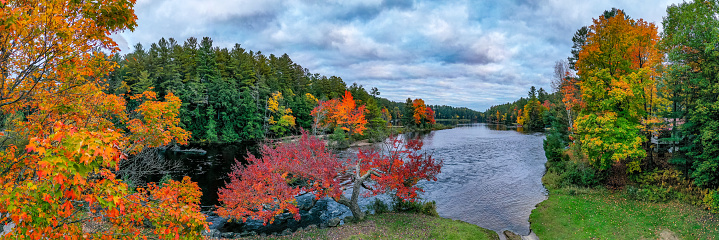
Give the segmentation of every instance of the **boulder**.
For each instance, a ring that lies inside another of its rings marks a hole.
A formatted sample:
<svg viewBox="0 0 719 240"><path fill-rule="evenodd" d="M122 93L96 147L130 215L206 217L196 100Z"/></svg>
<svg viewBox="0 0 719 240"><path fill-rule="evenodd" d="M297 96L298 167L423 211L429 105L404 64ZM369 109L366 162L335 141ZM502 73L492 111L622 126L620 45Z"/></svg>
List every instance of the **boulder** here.
<svg viewBox="0 0 719 240"><path fill-rule="evenodd" d="M329 227L337 227L340 223L341 220L338 218L333 218L329 220L327 224L328 224Z"/></svg>
<svg viewBox="0 0 719 240"><path fill-rule="evenodd" d="M520 240L523 238L519 235L515 234L515 233L508 230L505 230L503 233L506 237L507 240Z"/></svg>
<svg viewBox="0 0 719 240"><path fill-rule="evenodd" d="M224 238L229 239L234 238L235 234L232 232L223 232L225 233L221 233L221 237Z"/></svg>

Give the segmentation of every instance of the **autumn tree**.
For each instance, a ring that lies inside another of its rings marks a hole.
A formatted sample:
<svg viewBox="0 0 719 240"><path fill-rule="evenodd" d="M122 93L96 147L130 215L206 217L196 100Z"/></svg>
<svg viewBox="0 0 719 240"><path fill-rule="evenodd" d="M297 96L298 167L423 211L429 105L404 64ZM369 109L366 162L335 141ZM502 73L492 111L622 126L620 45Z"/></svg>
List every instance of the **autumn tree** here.
<svg viewBox="0 0 719 240"><path fill-rule="evenodd" d="M416 99L412 101L413 116L414 124L417 126L424 126L427 124L435 124L434 116L434 112L431 108L427 107L422 99Z"/></svg>
<svg viewBox="0 0 719 240"><path fill-rule="evenodd" d="M317 199L329 197L344 205L348 206L355 218L362 219L364 215L357 202L363 187L370 188L368 195L390 193L402 199L414 201L422 190L416 185L419 180L436 180L436 176L440 171L443 161L438 161L426 154L420 152L423 143L418 140L405 141L394 138L389 142L388 153L384 154L377 150L360 150L355 160L338 158L327 149L325 143L303 131L302 137L296 142L279 144L275 147L265 145L262 149L262 158L249 155L249 164L244 166L239 162L235 163L226 188L220 189L219 196L223 204L217 211L221 216L244 220L251 219L262 220L266 223L272 223L277 214L288 212L299 218L295 195L310 193ZM347 198L342 192L352 187L351 197Z"/></svg>
<svg viewBox="0 0 719 240"><path fill-rule="evenodd" d="M366 128L367 120L365 117L365 105L357 106L350 91L345 91L344 97L341 99L336 99L320 102L318 106L312 110L312 114L321 126L330 128L339 127L349 132L350 136L354 134L358 134L362 135Z"/></svg>
<svg viewBox="0 0 719 240"><path fill-rule="evenodd" d="M616 10L614 14L605 14L594 20L587 37L586 42L579 53L575 67L580 78L579 83L583 107L574 124L574 128L582 145L582 151L588 156L593 165L602 170L608 169L614 163L627 164L627 172L640 171L640 160L646 156L646 151L641 147L646 138L641 132L644 128L642 120L646 113L645 106L648 98L647 91L655 87L654 68L659 62L659 54L655 47L657 32L654 24L640 20L633 20L625 16L622 10Z"/></svg>
<svg viewBox="0 0 719 240"><path fill-rule="evenodd" d="M274 92L267 102L267 109L269 112L268 124L270 125L269 129L277 136L283 136L287 132L288 128L295 126L295 122L296 118L292 114L292 110L284 105L284 99L281 92Z"/></svg>
<svg viewBox="0 0 719 240"><path fill-rule="evenodd" d="M115 65L100 49L112 52L118 51L117 45L108 35L127 29L134 29L136 22L133 7L134 1L123 0L107 1L9 1L0 2L0 72L0 109L5 120L2 128L0 153L0 224L15 223L13 230L3 237L28 239L95 238L113 238L134 239L140 237L177 238L198 238L201 230L207 226L199 209L200 188L188 178L159 185L152 184L134 191L115 177L120 161L144 148L176 143L185 143L190 134L178 126L179 99L171 94L158 101L152 91L134 95L139 107L131 111L126 108L124 97L107 94L105 78Z"/></svg>

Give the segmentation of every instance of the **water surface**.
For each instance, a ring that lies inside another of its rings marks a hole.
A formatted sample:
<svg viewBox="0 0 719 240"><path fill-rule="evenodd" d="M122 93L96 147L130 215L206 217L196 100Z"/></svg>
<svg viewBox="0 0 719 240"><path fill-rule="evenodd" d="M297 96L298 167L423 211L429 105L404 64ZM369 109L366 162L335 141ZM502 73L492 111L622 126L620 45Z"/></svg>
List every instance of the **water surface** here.
<svg viewBox="0 0 719 240"><path fill-rule="evenodd" d="M453 129L434 131L421 136L424 140L424 150L445 161L437 182L421 182L420 184L425 190L424 199L437 201L437 212L443 217L465 221L492 230L500 232L507 230L524 235L529 235L529 215L536 205L546 199L547 193L541 182L545 169L546 158L542 146L543 134L522 133L512 130L503 130L498 126L482 124L473 124L469 125L461 125Z"/></svg>

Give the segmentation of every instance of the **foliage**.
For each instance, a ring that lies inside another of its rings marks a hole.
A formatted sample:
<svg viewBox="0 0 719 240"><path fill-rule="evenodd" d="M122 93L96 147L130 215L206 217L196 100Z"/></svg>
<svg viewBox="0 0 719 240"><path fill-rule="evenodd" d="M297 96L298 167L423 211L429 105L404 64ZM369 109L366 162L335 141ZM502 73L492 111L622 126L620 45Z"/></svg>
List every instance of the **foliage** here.
<svg viewBox="0 0 719 240"><path fill-rule="evenodd" d="M486 122L508 125L516 124L521 125L524 129L532 131L543 131L546 125L549 121L549 117L544 113L553 105L552 101L557 98L557 94L547 94L545 90L541 87L538 91L533 85L528 93L528 98L521 98L511 103L492 106L483 113ZM541 92L541 98L537 95Z"/></svg>
<svg viewBox="0 0 719 240"><path fill-rule="evenodd" d="M646 129L655 103L650 101L656 90L656 84L653 80L656 75L654 69L660 62L661 56L655 46L658 39L657 31L655 25L641 20L633 20L626 16L620 9L612 17L600 16L590 28L586 42L579 54L575 67L580 78L579 85L581 90L582 108L578 117L574 123L574 127L583 152L588 155L593 166L606 171L615 161L627 165L627 173L640 171L640 160L646 156L646 150L642 148L642 144L649 139L640 132Z"/></svg>
<svg viewBox="0 0 719 240"><path fill-rule="evenodd" d="M252 218L272 223L275 215L288 211L295 215L295 219L299 219L299 210L296 206L295 196L307 192L312 192L317 200L326 197L339 198L342 192L338 175L344 166L344 160L339 159L327 149L323 142L314 137L309 137L305 131L302 136L296 143L281 143L274 147L267 145L262 147L261 151L262 157L258 158L251 154L247 158L249 165L243 166L238 160L233 166L233 170L230 174L230 181L225 188L219 189L219 200L224 203L216 212L221 216L245 220Z"/></svg>
<svg viewBox="0 0 719 240"><path fill-rule="evenodd" d="M388 205L381 200L379 199L375 199L371 204L366 207L374 212L374 214L381 214L390 212L390 209Z"/></svg>
<svg viewBox="0 0 719 240"><path fill-rule="evenodd" d="M716 14L719 9L719 1L692 1L669 6L663 24L665 29L661 45L667 50L667 60L670 64L667 76L670 87L669 91L675 103L672 117L686 122L681 127L679 132L674 131L672 138L676 140L680 148L677 160L685 166L688 174L690 169L687 165L691 166L694 170L691 175L698 186L713 189L719 187L719 143L716 136L719 131L719 102L716 92L719 87L717 66L719 62L717 58L716 45L719 40L719 19Z"/></svg>
<svg viewBox="0 0 719 240"><path fill-rule="evenodd" d="M422 99L415 99L412 103L414 111L413 116L414 122L416 125L435 124L434 113L432 109L427 107Z"/></svg>
<svg viewBox="0 0 719 240"><path fill-rule="evenodd" d="M336 127L331 135L330 135L328 141L329 139L328 145L333 149L344 149L349 147L350 145L350 141L346 133L341 128L337 127Z"/></svg>
<svg viewBox="0 0 719 240"><path fill-rule="evenodd" d="M390 192L399 198L410 201L417 200L417 193L423 190L415 185L420 180L435 180L443 162L434 160L431 156L419 153L422 146L421 142L417 140L405 142L395 139L388 155L381 154L375 150L361 150L357 155L356 160L342 160L333 155L326 147L324 142L303 132L302 137L295 143L280 143L274 148L265 145L262 150L262 158L256 158L253 154L249 156L249 165L243 166L237 161L230 176L231 181L218 192L223 205L217 211L221 216L237 218L245 221L249 218L260 219L272 223L275 215L288 211L299 218L294 196L304 193L313 193L316 199L330 197L342 204L348 206L357 220L365 216L357 202L362 186L368 185L373 189L367 194L371 195ZM353 189L351 199L347 199L341 192L346 187L340 184L348 179Z"/></svg>
<svg viewBox="0 0 719 240"><path fill-rule="evenodd" d="M561 186L571 186L573 185L583 187L592 187L598 185L600 181L604 179L602 175L589 165L585 163L581 162L568 161L564 167L565 169L560 176L561 180Z"/></svg>
<svg viewBox="0 0 719 240"><path fill-rule="evenodd" d="M719 191L710 191L704 195L703 201L711 212L714 213L719 213Z"/></svg>
<svg viewBox="0 0 719 240"><path fill-rule="evenodd" d="M7 1L0 16L2 31L0 53L0 79L3 83L0 93L0 109L7 120L3 130L0 160L0 212L5 213L0 223L12 222L17 226L5 237L39 239L72 238L117 238L132 239L144 237L171 238L198 238L200 230L207 227L198 205L200 193L199 188L187 178L180 182L171 181L163 186L150 186L132 191L115 176L120 161L141 150L171 143L186 143L190 133L179 127L178 112L182 102L170 93L162 100L156 100L154 92L144 91L125 98L106 93L104 78L115 66L101 50L118 51L109 34L137 26L133 9L134 1L115 1ZM131 103L134 109L126 109Z"/></svg>
<svg viewBox="0 0 719 240"><path fill-rule="evenodd" d="M283 136L287 132L287 128L294 127L296 118L292 115L292 109L286 107L282 105L284 99L281 92L274 92L267 102L269 108L267 108L270 112L270 117L268 121L270 125L270 130L277 136ZM309 99L314 100L311 94Z"/></svg>
<svg viewBox="0 0 719 240"><path fill-rule="evenodd" d="M422 214L430 216L439 216L436 210L436 203L433 201L422 202L420 201L406 201L400 198L394 197L392 204L392 211L400 213L415 213Z"/></svg>
<svg viewBox="0 0 719 240"><path fill-rule="evenodd" d="M363 105L358 107L352 95L349 91L345 91L345 96L341 99L334 99L322 102L312 111L312 114L322 127L339 127L349 132L350 137L356 133L362 135L366 128L367 120L365 117L365 106Z"/></svg>

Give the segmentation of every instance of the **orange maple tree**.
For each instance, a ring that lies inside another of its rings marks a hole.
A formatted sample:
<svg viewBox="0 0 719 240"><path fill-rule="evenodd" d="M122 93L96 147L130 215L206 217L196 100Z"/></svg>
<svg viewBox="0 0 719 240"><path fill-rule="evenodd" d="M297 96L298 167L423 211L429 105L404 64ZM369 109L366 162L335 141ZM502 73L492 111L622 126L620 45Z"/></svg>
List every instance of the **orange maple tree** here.
<svg viewBox="0 0 719 240"><path fill-rule="evenodd" d="M366 127L367 121L365 117L365 105L357 106L355 101L349 91L345 91L345 96L341 99L333 99L326 101L321 101L318 106L313 109L311 113L315 118L315 121L324 127L339 127L349 132L350 136L355 133L362 135Z"/></svg>
<svg viewBox="0 0 719 240"><path fill-rule="evenodd" d="M434 113L434 112L431 108L427 107L422 99L416 99L412 101L412 102L414 109L413 118L416 124L420 124L425 123L435 124Z"/></svg>
<svg viewBox="0 0 719 240"><path fill-rule="evenodd" d="M131 189L114 175L122 159L147 147L155 147L173 142L185 144L190 134L178 126L180 99L170 93L160 102L152 91L132 97L141 103L134 111L127 110L124 97L104 93L105 77L115 66L100 49L115 52L119 50L109 34L136 27L136 17L133 10L134 0L79 1L59 0L29 1L9 0L0 5L0 106L5 123L0 134L0 224L14 223L15 227L3 237L29 239L68 239L91 238L113 239L162 238L198 238L201 230L207 227L203 216L199 211L200 188L188 178L159 185L151 184L145 188Z"/></svg>

